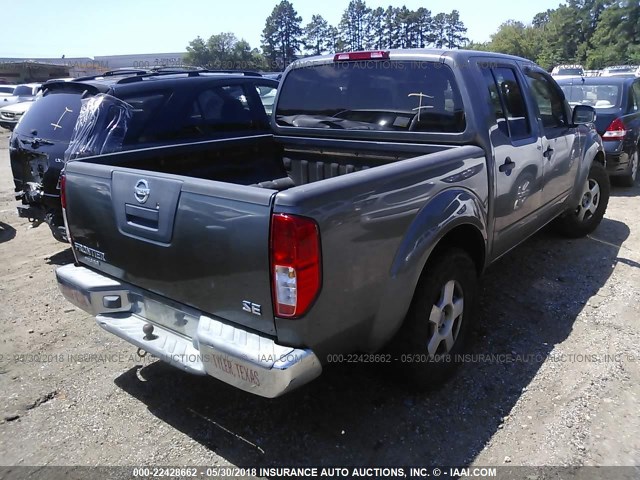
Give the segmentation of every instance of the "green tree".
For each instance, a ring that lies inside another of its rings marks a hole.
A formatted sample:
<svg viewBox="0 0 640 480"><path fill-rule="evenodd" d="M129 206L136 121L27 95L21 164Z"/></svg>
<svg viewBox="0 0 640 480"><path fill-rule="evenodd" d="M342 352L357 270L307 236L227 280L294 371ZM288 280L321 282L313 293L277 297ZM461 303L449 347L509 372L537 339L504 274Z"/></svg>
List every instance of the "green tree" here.
<svg viewBox="0 0 640 480"><path fill-rule="evenodd" d="M617 64L640 64L640 2L632 0L614 2L604 10L601 15L593 36L592 43L595 47L588 52L588 65L593 68L601 68L605 66Z"/></svg>
<svg viewBox="0 0 640 480"><path fill-rule="evenodd" d="M331 50L334 52L344 52L347 48L341 34L337 28L333 26L330 26L329 34L331 39Z"/></svg>
<svg viewBox="0 0 640 480"><path fill-rule="evenodd" d="M369 29L369 18L371 14L371 9L367 7L366 3L362 0L351 0L343 14L340 24L340 28L343 33L343 38L346 46L349 51L357 51L367 49L371 41Z"/></svg>
<svg viewBox="0 0 640 480"><path fill-rule="evenodd" d="M603 67L615 64L640 64L640 2L636 0L566 0L566 4L552 10L546 10L535 15L531 25L525 25L520 22L511 21L504 23L486 44L471 44L470 48L484 48L488 50L515 54L533 59L542 66L549 69L558 64L580 63L590 69Z"/></svg>
<svg viewBox="0 0 640 480"><path fill-rule="evenodd" d="M442 13L437 13L433 18L432 26L433 38L433 45L437 48L444 48L447 43L446 32L447 23L447 19L446 14Z"/></svg>
<svg viewBox="0 0 640 480"><path fill-rule="evenodd" d="M249 43L242 39L238 40L233 33L228 32L212 35L206 42L199 36L188 44L185 60L186 64L212 69L231 69L260 70L264 69L266 65L263 57L257 49L251 49Z"/></svg>
<svg viewBox="0 0 640 480"><path fill-rule="evenodd" d="M399 31L398 18L399 8L390 6L385 10L384 21L384 30L387 41L385 48L400 48L402 43L400 38Z"/></svg>
<svg viewBox="0 0 640 480"><path fill-rule="evenodd" d="M433 30L433 19L431 13L431 11L422 7L416 11L416 33L417 47L424 48L434 42L435 38Z"/></svg>
<svg viewBox="0 0 640 480"><path fill-rule="evenodd" d="M491 36L491 41L483 46L490 51L514 55L534 60L538 57L539 51L539 46L536 39L538 35L538 30L534 27L526 26L521 22L510 20L500 25L496 33Z"/></svg>
<svg viewBox="0 0 640 480"><path fill-rule="evenodd" d="M533 20L532 22L532 26L536 28L543 28L549 23L551 12L554 10L549 9L544 12L539 13L535 15Z"/></svg>
<svg viewBox="0 0 640 480"><path fill-rule="evenodd" d="M184 62L189 65L205 67L209 65L210 57L209 51L206 42L199 36L192 40L187 47L187 53L184 58Z"/></svg>
<svg viewBox="0 0 640 480"><path fill-rule="evenodd" d="M464 47L469 50L484 51L491 51L490 48L490 42L477 42L471 41Z"/></svg>
<svg viewBox="0 0 640 480"><path fill-rule="evenodd" d="M400 48L413 48L413 31L414 21L412 14L414 13L405 6L401 6L397 11L396 16L396 25L397 25L400 43Z"/></svg>
<svg viewBox="0 0 640 480"><path fill-rule="evenodd" d="M369 19L369 26L370 44L373 49L382 49L389 48L389 45L385 21L385 9L379 7L372 10Z"/></svg>
<svg viewBox="0 0 640 480"><path fill-rule="evenodd" d="M307 51L313 55L321 55L329 51L333 51L334 45L333 33L332 28L326 20L320 15L313 15L310 23L303 29L304 35L302 43Z"/></svg>
<svg viewBox="0 0 640 480"><path fill-rule="evenodd" d="M262 36L262 48L265 56L268 60L272 69L283 69L296 59L296 55L300 49L302 33L301 23L302 19L297 13L292 4L287 0L282 0L273 10L271 14L266 20Z"/></svg>
<svg viewBox="0 0 640 480"><path fill-rule="evenodd" d="M448 49L459 48L465 45L469 40L465 35L467 30L460 18L459 12L454 9L451 13L445 16L445 27L444 31L446 40L445 45Z"/></svg>

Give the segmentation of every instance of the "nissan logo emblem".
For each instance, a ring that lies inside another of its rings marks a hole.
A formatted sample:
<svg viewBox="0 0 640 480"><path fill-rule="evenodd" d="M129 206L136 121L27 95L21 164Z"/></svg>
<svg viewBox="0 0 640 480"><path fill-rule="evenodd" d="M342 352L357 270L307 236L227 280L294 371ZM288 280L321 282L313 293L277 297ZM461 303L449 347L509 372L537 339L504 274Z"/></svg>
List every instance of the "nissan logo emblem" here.
<svg viewBox="0 0 640 480"><path fill-rule="evenodd" d="M135 185L134 190L134 195L136 199L139 203L144 204L147 200L150 194L150 189L147 181L143 179L139 179Z"/></svg>

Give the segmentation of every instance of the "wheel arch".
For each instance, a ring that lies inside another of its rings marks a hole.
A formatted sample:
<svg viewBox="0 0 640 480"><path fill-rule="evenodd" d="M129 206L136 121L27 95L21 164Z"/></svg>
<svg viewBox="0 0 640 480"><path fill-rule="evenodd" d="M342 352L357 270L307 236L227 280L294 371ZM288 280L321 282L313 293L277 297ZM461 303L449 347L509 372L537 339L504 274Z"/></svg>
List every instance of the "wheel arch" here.
<svg viewBox="0 0 640 480"><path fill-rule="evenodd" d="M478 227L469 223L463 223L452 228L438 241L429 256L422 270L421 276L427 272L429 260L434 258L443 251L452 248L457 248L464 251L469 254L475 265L479 277L484 270L486 263L486 241L484 236Z"/></svg>
<svg viewBox="0 0 640 480"><path fill-rule="evenodd" d="M487 229L484 215L479 213L483 210L478 198L467 194L465 198L471 201L467 206L474 204L473 208L466 208L461 215L451 215L447 218L430 219L429 225L424 225L419 217L413 222L419 224L421 228L413 236L408 232L403 245L410 245L411 249L399 248L390 272L389 280L380 301L377 313L373 319L366 344L366 350L377 350L387 343L400 328L404 321L421 278L428 273L429 261L449 248L458 248L468 253L474 263L478 277L483 272L487 261ZM458 200L461 192L457 190L453 196L447 194L448 202L453 198ZM437 212L444 214L444 209Z"/></svg>

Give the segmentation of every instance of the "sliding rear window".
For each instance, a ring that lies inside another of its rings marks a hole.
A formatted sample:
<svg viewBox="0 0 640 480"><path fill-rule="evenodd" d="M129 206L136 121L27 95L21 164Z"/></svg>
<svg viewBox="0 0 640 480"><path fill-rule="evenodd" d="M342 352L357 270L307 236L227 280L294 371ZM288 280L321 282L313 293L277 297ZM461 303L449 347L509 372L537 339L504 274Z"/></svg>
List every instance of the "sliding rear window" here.
<svg viewBox="0 0 640 480"><path fill-rule="evenodd" d="M276 121L279 126L331 129L460 133L465 130L465 115L459 90L451 69L442 63L410 61L388 61L351 61L300 68L291 71L286 77L282 86L276 112Z"/></svg>

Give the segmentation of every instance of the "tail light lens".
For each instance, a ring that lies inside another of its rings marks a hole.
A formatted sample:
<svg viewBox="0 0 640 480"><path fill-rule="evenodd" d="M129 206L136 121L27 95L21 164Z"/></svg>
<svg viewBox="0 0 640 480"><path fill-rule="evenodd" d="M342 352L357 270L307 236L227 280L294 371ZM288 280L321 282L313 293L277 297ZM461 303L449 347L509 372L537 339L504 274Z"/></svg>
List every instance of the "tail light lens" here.
<svg viewBox="0 0 640 480"><path fill-rule="evenodd" d="M316 298L321 286L321 263L319 230L317 224L312 219L288 214L273 214L270 236L271 254L272 289L275 315L279 317L290 318L296 318L305 314Z"/></svg>
<svg viewBox="0 0 640 480"><path fill-rule="evenodd" d="M63 209L66 209L67 204L66 203L66 193L65 189L66 185L66 177L63 173L60 178L60 193L61 205Z"/></svg>
<svg viewBox="0 0 640 480"><path fill-rule="evenodd" d="M602 138L605 141L623 140L627 133L626 127L623 122L620 118L615 118L607 128Z"/></svg>

